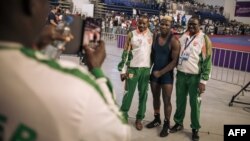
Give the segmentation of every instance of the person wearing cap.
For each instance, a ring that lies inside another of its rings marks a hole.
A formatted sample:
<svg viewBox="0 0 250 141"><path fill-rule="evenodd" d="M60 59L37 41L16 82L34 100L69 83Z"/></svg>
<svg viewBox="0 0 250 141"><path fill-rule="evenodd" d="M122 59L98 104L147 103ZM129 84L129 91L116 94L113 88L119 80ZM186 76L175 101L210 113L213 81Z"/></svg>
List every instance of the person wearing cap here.
<svg viewBox="0 0 250 141"><path fill-rule="evenodd" d="M156 35L155 36L152 47L152 58L153 66L150 81L151 89L153 96L153 100L154 114L155 118L153 121L146 125L147 128L151 128L159 126L161 124L160 113L160 105L161 107L160 98L162 92L162 95L164 107L164 113L165 117L164 119L164 123L161 133L160 131L160 136L163 137L167 136L169 132L171 111L172 111L171 98L172 91L173 87L174 76L173 70L176 66L178 61L180 46L178 39L172 34L171 29L172 17L168 16L164 16L160 21L160 33Z"/></svg>
<svg viewBox="0 0 250 141"><path fill-rule="evenodd" d="M123 113L126 119L128 120L128 112L130 108L135 90L138 83L139 98L138 111L136 117L135 126L137 130L142 130L143 127L142 122L145 116L147 96L148 86L150 74L151 61L150 60L151 48L153 39L153 35L148 28L149 24L149 20L147 16L143 15L139 19L138 24L138 28L128 33L127 42L126 40L124 49L121 62L118 65L118 69L121 73L120 76L122 81L125 80L126 85L125 90L125 94L123 98L121 107L120 109Z"/></svg>

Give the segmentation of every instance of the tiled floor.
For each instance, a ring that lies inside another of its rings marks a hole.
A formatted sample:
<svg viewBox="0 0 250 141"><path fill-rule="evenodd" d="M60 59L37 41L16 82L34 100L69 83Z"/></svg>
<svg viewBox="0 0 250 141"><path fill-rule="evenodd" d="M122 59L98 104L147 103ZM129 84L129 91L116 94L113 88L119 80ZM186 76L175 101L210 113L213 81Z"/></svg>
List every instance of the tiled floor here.
<svg viewBox="0 0 250 141"><path fill-rule="evenodd" d="M228 105L233 95L238 92L241 88L238 86L214 80L210 80L207 86L206 92L202 95L201 118L201 124L202 128L200 130L200 141L223 141L223 128L225 124L246 124L250 125L250 112L249 105L237 104L234 103L232 107L229 107ZM152 129L147 129L145 128L141 131L137 131L134 127L135 116L137 111L138 101L137 91L135 94L129 114L130 115L129 124L131 125L132 133L132 141L158 141L162 140L181 141L191 141L190 114L189 102L187 105L186 114L184 124L184 130L177 133L169 134L169 136L164 138L159 137L162 126ZM119 73L117 70L117 65L120 60L122 50L112 45L107 44L106 47L107 53L107 57L103 65L103 69L112 82L117 95L117 101L119 105L121 104L123 93L124 84L120 80ZM143 122L144 125L153 119L153 115L152 96L151 91L149 88L148 95L147 109L145 118ZM172 94L172 98L171 100L173 109L171 119L171 126L174 126L173 116L176 107L175 104L175 88ZM237 100L246 102L250 103L250 92L245 92L243 97L241 94L237 99ZM78 58L71 57L67 56L63 56L62 59L71 60L78 63ZM163 120L163 113L162 118Z"/></svg>

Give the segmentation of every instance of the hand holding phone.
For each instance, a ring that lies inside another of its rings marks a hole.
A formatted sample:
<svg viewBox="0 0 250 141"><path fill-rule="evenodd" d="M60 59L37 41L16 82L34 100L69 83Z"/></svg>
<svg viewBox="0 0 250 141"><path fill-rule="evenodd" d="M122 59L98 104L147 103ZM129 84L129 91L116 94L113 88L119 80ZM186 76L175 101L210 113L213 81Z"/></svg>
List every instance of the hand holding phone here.
<svg viewBox="0 0 250 141"><path fill-rule="evenodd" d="M98 45L101 39L101 28L102 20L98 18L93 18L87 17L85 20L84 25L84 29L83 33L84 31L83 40L83 46L87 46L91 48L96 48Z"/></svg>
<svg viewBox="0 0 250 141"><path fill-rule="evenodd" d="M87 46L83 46L85 47L83 48L85 52L86 58L86 65L88 66L89 70L92 70L94 68L101 68L102 65L104 61L106 56L105 45L103 41L100 41L98 45L97 45L95 49L91 48Z"/></svg>
<svg viewBox="0 0 250 141"><path fill-rule="evenodd" d="M72 33L74 37L74 38L71 42L66 45L66 49L63 54L71 54L76 55L80 57L80 61L88 66L90 70L93 68L101 66L105 57L105 53L104 44L100 43L101 35L101 23L102 23L101 19L96 19L87 17L84 21L81 17L75 15L73 24L71 25ZM99 51L98 47L99 48L101 49Z"/></svg>

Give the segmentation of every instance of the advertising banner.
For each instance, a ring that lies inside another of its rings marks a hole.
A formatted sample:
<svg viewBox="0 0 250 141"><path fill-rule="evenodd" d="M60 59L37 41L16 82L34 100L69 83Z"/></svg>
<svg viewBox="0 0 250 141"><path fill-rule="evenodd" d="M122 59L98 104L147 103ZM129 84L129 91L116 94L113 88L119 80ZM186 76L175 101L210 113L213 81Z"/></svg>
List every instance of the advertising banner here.
<svg viewBox="0 0 250 141"><path fill-rule="evenodd" d="M236 1L235 16L236 17L250 17L250 1Z"/></svg>

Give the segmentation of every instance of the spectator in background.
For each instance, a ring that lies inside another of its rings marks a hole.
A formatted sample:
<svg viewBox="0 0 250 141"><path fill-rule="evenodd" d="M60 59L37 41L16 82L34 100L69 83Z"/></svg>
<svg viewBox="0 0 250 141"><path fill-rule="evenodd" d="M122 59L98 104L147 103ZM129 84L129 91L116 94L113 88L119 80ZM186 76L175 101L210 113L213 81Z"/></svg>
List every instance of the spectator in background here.
<svg viewBox="0 0 250 141"><path fill-rule="evenodd" d="M106 19L102 18L102 32L106 32L105 29L106 25L105 24L105 20Z"/></svg>
<svg viewBox="0 0 250 141"><path fill-rule="evenodd" d="M154 19L153 19L151 20L150 20L149 24L149 28L152 33L154 33L155 28L154 23Z"/></svg>
<svg viewBox="0 0 250 141"><path fill-rule="evenodd" d="M179 12L177 15L177 25L181 24L180 23L180 19L181 15Z"/></svg>
<svg viewBox="0 0 250 141"><path fill-rule="evenodd" d="M106 15L105 22L105 32L107 32L108 34L109 30L109 19Z"/></svg>
<svg viewBox="0 0 250 141"><path fill-rule="evenodd" d="M191 108L191 117L192 139L194 141L198 141L199 137L198 132L201 127L200 124L200 114L201 96L205 91L207 82L210 76L211 70L212 60L211 62L212 54L212 45L209 37L204 34L200 29L200 23L198 17L191 17L188 22L188 27L187 32L184 33L179 40L181 45L181 49L177 68L176 93L176 111L174 117L175 124L169 131L173 133L183 129L183 122L185 115L186 103L187 99L187 95L189 95L189 99Z"/></svg>
<svg viewBox="0 0 250 141"><path fill-rule="evenodd" d="M140 9L136 9L137 13L136 11L138 17L139 16L142 14Z"/></svg>
<svg viewBox="0 0 250 141"><path fill-rule="evenodd" d="M52 26L57 26L58 22L58 20L56 16L56 15L58 8L56 6L52 6L49 14L47 18L47 24L54 25Z"/></svg>
<svg viewBox="0 0 250 141"><path fill-rule="evenodd" d="M105 51L104 44L102 41L96 50L92 50L88 47L84 47L87 57L89 71L69 62L59 62L48 58L35 49L43 47L35 44L44 26L44 19L46 18L49 4L47 0L9 0L7 1L0 1L0 19L6 19L0 22L0 79L1 77L0 86L0 126L1 132L0 141L7 141L11 140L20 141L78 141L82 140L95 141L130 141L130 135L129 127L123 123L123 118L117 107L113 98L114 96L112 87L100 68L105 58ZM52 40L65 39L65 37L58 38L54 27L49 26L51 30L44 30L43 34L46 38L40 38L50 43Z"/></svg>
<svg viewBox="0 0 250 141"><path fill-rule="evenodd" d="M134 6L132 9L133 18L135 18L137 14L137 11Z"/></svg>
<svg viewBox="0 0 250 141"><path fill-rule="evenodd" d="M163 13L166 13L166 8L167 10L166 3L167 2L162 2L160 7L160 11Z"/></svg>
<svg viewBox="0 0 250 141"><path fill-rule="evenodd" d="M136 18L132 18L131 25L131 30L135 30L137 25L137 21Z"/></svg>
<svg viewBox="0 0 250 141"><path fill-rule="evenodd" d="M182 27L185 27L186 25L186 19L187 21L186 16L185 14L184 14L181 19L181 23Z"/></svg>
<svg viewBox="0 0 250 141"><path fill-rule="evenodd" d="M113 22L114 24L113 20L114 21L113 17L111 17L109 23L109 32L112 33L113 33Z"/></svg>
<svg viewBox="0 0 250 141"><path fill-rule="evenodd" d="M128 27L125 20L122 20L121 29L121 34L127 34L127 27Z"/></svg>
<svg viewBox="0 0 250 141"><path fill-rule="evenodd" d="M61 6L56 6L56 11L55 15L58 23L59 22L62 20L62 16L64 13L64 11L59 7Z"/></svg>
<svg viewBox="0 0 250 141"><path fill-rule="evenodd" d="M118 25L118 20L117 16L113 16L112 20L113 18L113 30L112 31L113 35L117 33Z"/></svg>

